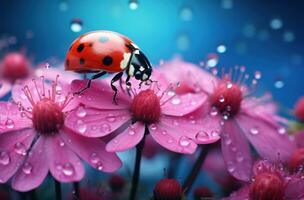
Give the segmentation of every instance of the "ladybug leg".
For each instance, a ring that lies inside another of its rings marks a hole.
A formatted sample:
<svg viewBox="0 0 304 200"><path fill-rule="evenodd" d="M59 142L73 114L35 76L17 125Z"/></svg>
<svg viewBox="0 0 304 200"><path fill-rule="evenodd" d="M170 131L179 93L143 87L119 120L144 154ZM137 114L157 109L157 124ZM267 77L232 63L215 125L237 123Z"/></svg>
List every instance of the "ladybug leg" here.
<svg viewBox="0 0 304 200"><path fill-rule="evenodd" d="M114 92L113 101L117 106L116 96L117 98L117 91L118 91L115 85L113 84L116 82L120 80L123 74L123 72L119 72L119 73L115 75L111 81L111 87Z"/></svg>
<svg viewBox="0 0 304 200"><path fill-rule="evenodd" d="M102 71L92 76L88 81L86 86L78 91L78 92L73 93L77 95L78 95L82 93L87 89L91 87L91 84L92 80L97 79L105 75L106 74L108 73L104 71Z"/></svg>

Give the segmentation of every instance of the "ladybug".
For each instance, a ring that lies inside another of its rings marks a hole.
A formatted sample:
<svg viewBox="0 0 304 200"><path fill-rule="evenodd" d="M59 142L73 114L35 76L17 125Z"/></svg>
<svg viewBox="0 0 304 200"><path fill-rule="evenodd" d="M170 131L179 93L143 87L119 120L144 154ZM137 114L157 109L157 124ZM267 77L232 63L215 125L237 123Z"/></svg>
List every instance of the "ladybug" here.
<svg viewBox="0 0 304 200"><path fill-rule="evenodd" d="M141 81L140 85L145 82L147 85L152 72L152 67L149 61L142 51L127 37L115 32L100 30L97 31L86 33L75 40L70 47L65 60L65 70L81 73L95 73L88 81L87 85L76 94L82 93L86 89L90 88L92 80L99 78L107 74L115 73L115 75L111 81L111 87L115 93L113 99L116 104L115 99L117 95L117 89L114 83L122 79L123 73L126 72L126 84L129 88L131 84L129 81L132 76Z"/></svg>

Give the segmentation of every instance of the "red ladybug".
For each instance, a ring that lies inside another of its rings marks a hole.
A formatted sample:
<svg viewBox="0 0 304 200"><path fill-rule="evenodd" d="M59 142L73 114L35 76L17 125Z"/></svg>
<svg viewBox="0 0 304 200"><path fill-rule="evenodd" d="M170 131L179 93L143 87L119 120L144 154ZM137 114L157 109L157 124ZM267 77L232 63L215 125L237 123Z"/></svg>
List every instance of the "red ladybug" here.
<svg viewBox="0 0 304 200"><path fill-rule="evenodd" d="M116 74L111 81L111 86L115 93L113 98L114 102L117 94L117 89L114 84L117 81L121 79L124 71L125 71L127 76L126 81L127 86L131 85L129 81L130 77L135 77L135 79L140 80L147 83L150 78L152 71L151 65L147 58L139 48L128 38L115 32L107 31L93 31L85 34L76 39L72 44L66 56L65 63L65 70L74 71L80 73L95 73L89 81L88 80L87 86L76 93L80 93L89 88L93 79L96 79L108 73L116 73Z"/></svg>

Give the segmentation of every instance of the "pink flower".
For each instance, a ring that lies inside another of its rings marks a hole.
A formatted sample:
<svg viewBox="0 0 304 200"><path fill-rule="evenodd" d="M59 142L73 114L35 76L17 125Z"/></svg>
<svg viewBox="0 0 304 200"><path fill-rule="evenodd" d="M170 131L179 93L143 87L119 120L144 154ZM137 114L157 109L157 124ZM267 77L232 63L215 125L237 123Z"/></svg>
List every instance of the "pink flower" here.
<svg viewBox="0 0 304 200"><path fill-rule="evenodd" d="M250 96L251 91L249 87L243 85L242 83L249 79L247 74L246 76L244 67L237 68L234 72L230 71L220 79L190 63L186 63L179 59L176 59L165 64L160 68L172 83L179 81L183 88L187 88L187 92L191 91L193 94L200 95L204 102L202 105L203 121L207 124L213 124L213 129L218 129L222 138L221 147L224 158L228 171L235 177L244 181L249 180L251 172L252 160L250 152L249 143L254 146L257 152L264 158L275 160L279 157L283 160L288 159L294 148L294 144L289 139L284 128L278 122L286 122L286 120L282 119L275 114L276 108L275 104L271 102L269 96L265 96L259 99ZM255 87L257 80L253 79L253 87ZM178 89L177 93L182 93L185 91ZM216 73L217 69L213 68L213 72Z"/></svg>
<svg viewBox="0 0 304 200"><path fill-rule="evenodd" d="M167 81L159 74L155 71L154 76L151 78L158 81L158 86L153 85L140 90L131 92L131 97L125 92L121 90L118 92L117 105L113 104L113 92L108 82L102 81L94 81L91 88L87 89L78 99L83 106L71 113L68 117L67 127L81 134L91 137L100 137L108 135L114 131L121 132L107 144L106 149L111 152L125 151L137 145L143 138L147 128L155 141L164 147L172 151L182 153L193 153L197 146L195 136L197 132L205 127L196 116L195 110L202 105L205 99L196 94L175 95L168 85ZM86 83L86 81L77 80L72 83L73 91L79 91ZM220 139L216 133L209 137L205 137L205 143L211 143ZM134 83L133 86L139 85Z"/></svg>
<svg viewBox="0 0 304 200"><path fill-rule="evenodd" d="M295 174L291 175L283 169L282 165L278 163L273 164L268 161L258 161L254 166L252 179L242 188L238 191L234 193L229 197L224 200L237 200L252 199L267 200L271 199L275 200L292 199L296 200L304 198L304 180L301 174Z"/></svg>
<svg viewBox="0 0 304 200"><path fill-rule="evenodd" d="M105 152L105 143L101 140L90 138L80 135L69 129L66 125L69 112L79 106L70 93L70 89L68 85L60 82L56 79L51 85L45 83L42 76L40 80L34 80L25 84L15 85L12 92L14 101L18 104L7 102L0 102L0 108L1 112L0 117L0 178L1 183L6 183L12 176L12 186L15 190L22 191L27 191L36 188L43 182L49 171L55 179L61 182L67 182L78 181L82 179L85 172L82 164L81 159L85 161L93 167L101 171L108 172L112 172L118 169L121 165L121 160L113 153Z"/></svg>

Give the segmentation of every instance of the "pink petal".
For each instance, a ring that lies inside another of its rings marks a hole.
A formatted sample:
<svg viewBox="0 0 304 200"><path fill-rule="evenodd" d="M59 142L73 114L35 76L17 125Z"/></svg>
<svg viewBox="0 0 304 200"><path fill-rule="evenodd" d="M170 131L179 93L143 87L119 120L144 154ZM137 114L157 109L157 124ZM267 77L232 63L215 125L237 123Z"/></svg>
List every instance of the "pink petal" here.
<svg viewBox="0 0 304 200"><path fill-rule="evenodd" d="M263 158L268 159L275 161L280 158L284 161L289 158L291 154L295 149L295 143L291 141L285 131L280 134L279 126L275 126L257 117L254 118L248 115L244 114L240 114L236 119L240 127L250 142L255 148L257 151Z"/></svg>
<svg viewBox="0 0 304 200"><path fill-rule="evenodd" d="M12 85L12 84L7 81L3 80L1 81L0 82L0 98L4 97L6 95L10 92Z"/></svg>
<svg viewBox="0 0 304 200"><path fill-rule="evenodd" d="M195 111L182 117L178 117L162 116L161 121L163 123L173 127L180 130L184 130L184 133L187 133L187 137L192 139L198 144L209 144L218 141L220 138L219 134L221 129L220 122L220 120L218 116L211 116L209 113L208 109L210 109L204 106Z"/></svg>
<svg viewBox="0 0 304 200"><path fill-rule="evenodd" d="M285 192L286 199L299 199L299 200L304 198L304 180L302 176L301 178L301 174L295 174L297 175L292 175L288 181L287 186ZM302 173L301 171L300 173Z"/></svg>
<svg viewBox="0 0 304 200"><path fill-rule="evenodd" d="M109 172L113 172L120 168L122 164L118 156L114 153L112 153L105 151L105 144L102 140L93 138L89 138L80 136L67 129L66 128L62 134L61 135L66 144L77 154L90 165L100 171Z"/></svg>
<svg viewBox="0 0 304 200"><path fill-rule="evenodd" d="M0 182L2 183L6 182L9 178L13 176L13 175L18 169L17 165L18 166L22 163L25 157L27 150L29 147L34 138L35 134L35 132L31 129L22 129L24 130L9 132L0 135Z"/></svg>
<svg viewBox="0 0 304 200"><path fill-rule="evenodd" d="M161 122L154 124L149 125L149 129L150 133L154 140L167 149L175 152L187 154L191 154L194 153L197 147L196 143L190 138L193 137L191 133L189 134L187 130L176 127L174 127L173 123L172 125L166 124L161 121Z"/></svg>
<svg viewBox="0 0 304 200"><path fill-rule="evenodd" d="M68 114L65 120L65 125L72 130L80 135L84 135L88 137L101 137L107 135L120 127L131 119L131 113L127 110L103 110L92 108L88 108L80 105L77 109Z"/></svg>
<svg viewBox="0 0 304 200"><path fill-rule="evenodd" d="M0 133L2 133L10 131L19 130L27 127L31 127L32 123L28 118L24 117L22 117L17 105L13 103L7 102L0 102Z"/></svg>
<svg viewBox="0 0 304 200"><path fill-rule="evenodd" d="M77 74L70 71L69 72L65 71L64 70L62 66L62 68L52 67L48 68L44 67L40 67L35 70L35 74L37 77L44 76L46 80L51 80L51 81L56 79L57 75L59 75L59 80L61 80L67 83L71 83L73 80L78 79L81 77Z"/></svg>
<svg viewBox="0 0 304 200"><path fill-rule="evenodd" d="M128 109L130 105L131 98L120 89L119 86L117 87L118 91L117 100L118 105L116 105L113 101L114 92L111 88L109 84L108 85L105 81L93 80L92 83L91 87L83 92L78 98L79 102L80 102L88 107L90 107L102 109ZM76 80L72 82L72 89L75 93L76 92L80 90L86 86L88 80Z"/></svg>
<svg viewBox="0 0 304 200"><path fill-rule="evenodd" d="M28 191L38 187L40 185L41 185L48 173L48 167L47 160L45 143L46 143L45 137L41 136L33 147L33 148L30 152L28 157L23 164L19 169L14 177L12 181L12 186L15 190L25 192L23 191Z"/></svg>
<svg viewBox="0 0 304 200"><path fill-rule="evenodd" d="M173 83L180 82L181 84L185 84L197 91L198 88L208 93L212 93L213 90L218 80L216 77L207 72L195 65L191 63L183 61L181 58L176 58L172 60L164 63L159 69L166 75L169 81L169 82Z"/></svg>
<svg viewBox="0 0 304 200"><path fill-rule="evenodd" d="M252 160L248 143L237 123L233 119L225 121L221 135L222 138L221 145L223 155L228 171L236 178L240 180L246 181L250 181L251 174Z"/></svg>
<svg viewBox="0 0 304 200"><path fill-rule="evenodd" d="M194 93L189 93L187 94L181 95L177 95L174 97L168 97L171 98L171 99L161 106L162 113L166 115L177 116L183 116L192 112L201 106L207 100L207 96L203 93L193 94ZM165 97L164 97L161 99L169 99Z"/></svg>
<svg viewBox="0 0 304 200"><path fill-rule="evenodd" d="M84 177L84 173L85 173L83 165L78 157L63 140L60 135L56 135L47 137L46 145L48 149L47 148L48 156L48 160L49 166L51 173L55 179L61 182L68 182L79 181Z"/></svg>
<svg viewBox="0 0 304 200"><path fill-rule="evenodd" d="M106 150L110 152L118 152L127 150L136 146L143 138L145 131L145 126L143 123L139 122L129 126L126 130L119 134L113 139L108 143L107 142Z"/></svg>

